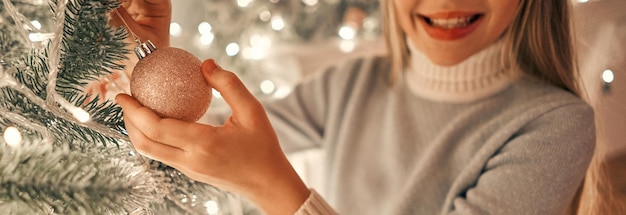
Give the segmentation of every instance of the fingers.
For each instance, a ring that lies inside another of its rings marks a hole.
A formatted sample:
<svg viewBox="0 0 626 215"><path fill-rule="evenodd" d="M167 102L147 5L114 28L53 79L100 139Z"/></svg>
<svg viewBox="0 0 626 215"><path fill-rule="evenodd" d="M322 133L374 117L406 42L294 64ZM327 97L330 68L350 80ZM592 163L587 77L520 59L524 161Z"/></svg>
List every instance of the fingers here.
<svg viewBox="0 0 626 215"><path fill-rule="evenodd" d="M137 152L149 158L160 161L168 165L172 166L176 168L177 164L184 158L185 151L179 148L171 146L150 140L150 138L146 137L143 133L139 131L138 127L134 125L132 121L126 121L125 124L127 130L129 134L130 139Z"/></svg>
<svg viewBox="0 0 626 215"><path fill-rule="evenodd" d="M260 113L264 114L264 110L259 102L247 89L238 77L233 73L222 69L211 59L210 59L203 62L202 67L202 71L209 85L219 91L221 95L231 108L233 117L236 117L238 121L252 120L253 121L258 118Z"/></svg>
<svg viewBox="0 0 626 215"><path fill-rule="evenodd" d="M118 7L112 11L110 15L111 19L109 23L113 26L118 27L126 27L127 24L128 26L128 30L141 28L140 27L133 18L124 7Z"/></svg>
<svg viewBox="0 0 626 215"><path fill-rule="evenodd" d="M111 12L110 17L111 17L110 24L114 26L125 26L129 32L133 33L135 36L143 42L150 39L157 47L165 47L169 46L169 25L170 27L172 9L170 0L127 0L119 7Z"/></svg>
<svg viewBox="0 0 626 215"><path fill-rule="evenodd" d="M158 142L170 146L186 150L190 149L189 144L195 142L205 134L211 132L213 128L212 126L186 122L174 119L166 118L162 118L149 108L143 106L137 101L128 95L122 94L116 95L116 102L123 108L125 121L130 122L135 126L135 130L141 133L140 139L146 138L152 141Z"/></svg>

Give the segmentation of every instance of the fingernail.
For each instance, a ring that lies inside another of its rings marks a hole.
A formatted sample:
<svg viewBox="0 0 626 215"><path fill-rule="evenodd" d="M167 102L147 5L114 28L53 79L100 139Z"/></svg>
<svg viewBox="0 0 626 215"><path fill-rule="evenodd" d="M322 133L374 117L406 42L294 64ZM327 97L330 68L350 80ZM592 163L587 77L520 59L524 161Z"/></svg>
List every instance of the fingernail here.
<svg viewBox="0 0 626 215"><path fill-rule="evenodd" d="M202 72L208 75L209 75L213 74L216 69L221 69L215 62L213 59L208 59L204 61L201 67Z"/></svg>
<svg viewBox="0 0 626 215"><path fill-rule="evenodd" d="M124 95L124 93L118 93L117 96L116 94L114 99L117 104L120 104L120 99L121 95Z"/></svg>

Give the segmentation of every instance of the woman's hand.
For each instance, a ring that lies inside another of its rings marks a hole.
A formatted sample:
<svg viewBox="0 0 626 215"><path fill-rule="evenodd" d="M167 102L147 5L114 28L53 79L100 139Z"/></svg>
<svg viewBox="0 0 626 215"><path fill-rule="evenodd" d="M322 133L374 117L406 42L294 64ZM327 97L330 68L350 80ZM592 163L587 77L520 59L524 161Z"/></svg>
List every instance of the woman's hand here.
<svg viewBox="0 0 626 215"><path fill-rule="evenodd" d="M177 169L192 179L211 184L226 190L242 194L254 202L268 214L293 214L308 197L309 191L293 169L281 149L276 135L261 104L245 87L235 74L221 69L211 59L202 63L202 71L209 84L219 91L231 108L232 114L223 126L212 126L159 117L150 109L143 106L131 97L123 94L117 96L116 100L123 108L126 127L130 139L138 152L153 159L158 160Z"/></svg>
<svg viewBox="0 0 626 215"><path fill-rule="evenodd" d="M171 19L172 8L170 0L125 0L121 7L111 13L111 23L115 26L123 26L125 22L130 29L128 29L137 35L142 42L150 40L158 47L166 47L170 45L170 37L169 30Z"/></svg>

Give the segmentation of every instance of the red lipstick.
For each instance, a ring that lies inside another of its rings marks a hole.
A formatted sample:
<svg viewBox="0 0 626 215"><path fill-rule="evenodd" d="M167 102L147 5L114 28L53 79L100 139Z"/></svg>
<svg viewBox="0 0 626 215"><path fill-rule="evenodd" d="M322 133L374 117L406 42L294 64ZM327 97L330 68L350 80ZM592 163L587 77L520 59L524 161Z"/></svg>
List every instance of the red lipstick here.
<svg viewBox="0 0 626 215"><path fill-rule="evenodd" d="M420 22L428 35L434 39L449 41L460 39L468 35L478 27L482 20L483 15L481 13L471 12L467 12L451 11L425 15L418 15Z"/></svg>

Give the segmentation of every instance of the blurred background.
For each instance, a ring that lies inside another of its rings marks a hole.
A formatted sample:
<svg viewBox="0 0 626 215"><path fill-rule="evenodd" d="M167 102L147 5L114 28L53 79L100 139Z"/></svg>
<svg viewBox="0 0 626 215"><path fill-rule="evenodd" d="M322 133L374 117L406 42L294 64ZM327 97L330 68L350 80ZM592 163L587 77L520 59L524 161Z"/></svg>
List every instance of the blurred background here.
<svg viewBox="0 0 626 215"><path fill-rule="evenodd" d="M177 0L173 4L174 11L171 27L172 45L188 50L201 58L214 58L226 69L236 72L244 81L250 90L260 97L272 97L279 98L289 93L293 84L327 64L360 54L386 51L381 36L381 15L379 11L380 4L377 0ZM620 175L626 171L626 153L626 0L572 0L580 70L589 101L595 107L598 132L598 141L595 158L591 167L584 194L587 199L620 198L626 203L626 177ZM318 169L321 154L314 151L310 151L290 156L293 163L310 186L321 188L324 184L319 179L324 177ZM581 206L595 211L599 204L589 199ZM222 108L224 103L219 101L219 96L211 108Z"/></svg>
<svg viewBox="0 0 626 215"><path fill-rule="evenodd" d="M173 4L173 18L171 26L171 45L185 49L202 59L213 58L224 68L239 74L253 92L260 96L282 97L289 92L292 84L302 77L314 71L325 64L331 63L351 54L384 50L380 38L381 26L378 0L207 0L203 1L185 0L175 0Z"/></svg>
<svg viewBox="0 0 626 215"><path fill-rule="evenodd" d="M355 55L374 52L385 52L385 47L381 37L381 17L378 0L207 0L203 1L187 0L175 0L174 5L174 15L171 27L172 45L189 50L201 58L214 58L226 68L239 74L251 90L261 97L267 96L279 98L289 93L293 84L327 64ZM595 157L589 172L582 205L583 214L591 214L599 210L600 202L610 198L621 203L623 208L626 203L626 175L626 171L626 0L572 0L580 70L589 101L595 107L598 132L598 142ZM293 163L308 184L314 187L325 186L319 179L323 177L318 169L321 153L310 151L291 156ZM212 108L221 107L215 104Z"/></svg>
<svg viewBox="0 0 626 215"><path fill-rule="evenodd" d="M574 5L575 24L577 35L576 45L578 49L579 63L583 81L591 104L595 108L597 133L597 142L595 154L586 178L585 185L580 204L580 214L626 214L626 79L626 0L575 0Z"/></svg>

